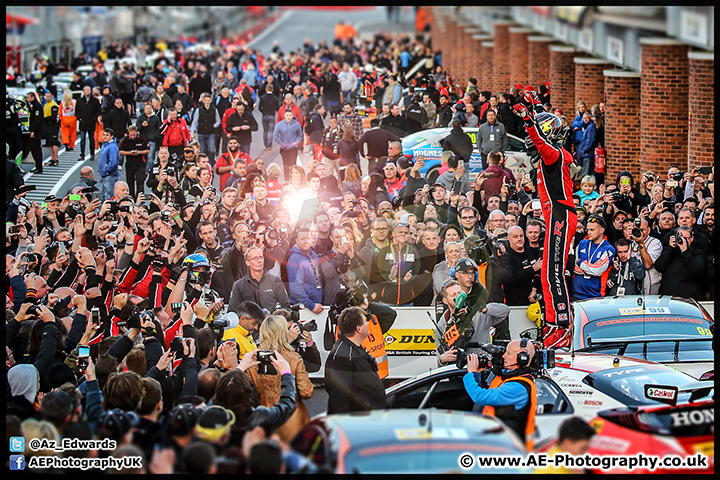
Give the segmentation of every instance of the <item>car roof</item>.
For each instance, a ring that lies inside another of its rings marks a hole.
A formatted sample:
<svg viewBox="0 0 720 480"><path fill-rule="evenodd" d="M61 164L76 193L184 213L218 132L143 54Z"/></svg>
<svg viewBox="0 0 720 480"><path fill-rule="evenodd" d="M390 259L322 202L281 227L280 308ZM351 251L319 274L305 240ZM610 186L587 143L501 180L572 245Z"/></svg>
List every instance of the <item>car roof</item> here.
<svg viewBox="0 0 720 480"><path fill-rule="evenodd" d="M492 433L497 433L497 427L502 426L497 419L477 413L431 409L393 409L330 415L325 418L325 423L329 426L340 429L354 448L364 445L373 445L395 443L404 439L410 441L426 440L431 441L437 441L439 432L454 432L451 438L459 440L478 439ZM428 426L433 437L424 438L422 430L427 430ZM425 416L425 424L420 420L421 416ZM450 440L446 435L445 440ZM382 424L382 428L377 427Z"/></svg>
<svg viewBox="0 0 720 480"><path fill-rule="evenodd" d="M650 321L653 317L670 315L706 319L700 308L690 300L680 297L649 295L640 296L636 295L623 296L596 298L575 302L575 306L583 311L588 322L594 322L602 319L627 315L645 315ZM638 304L638 298L644 298L645 312Z"/></svg>

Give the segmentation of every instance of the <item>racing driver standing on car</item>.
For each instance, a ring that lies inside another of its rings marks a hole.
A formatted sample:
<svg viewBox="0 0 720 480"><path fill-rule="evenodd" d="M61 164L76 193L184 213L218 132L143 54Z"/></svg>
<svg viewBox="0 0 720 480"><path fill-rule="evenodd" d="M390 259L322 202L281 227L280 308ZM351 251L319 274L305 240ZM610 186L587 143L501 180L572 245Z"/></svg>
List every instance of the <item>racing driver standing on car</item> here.
<svg viewBox="0 0 720 480"><path fill-rule="evenodd" d="M525 102L516 104L513 108L515 114L524 120L526 131L541 156L537 174L537 187L548 232L544 244L545 260L541 269L541 280L545 311L545 319L548 324L567 328L571 321L571 314L567 282L565 275L568 254L576 232L577 216L573 199L573 181L569 167L574 162L571 154L562 148L563 140L563 130L562 121L556 116L545 111L535 91L531 91L524 94Z"/></svg>

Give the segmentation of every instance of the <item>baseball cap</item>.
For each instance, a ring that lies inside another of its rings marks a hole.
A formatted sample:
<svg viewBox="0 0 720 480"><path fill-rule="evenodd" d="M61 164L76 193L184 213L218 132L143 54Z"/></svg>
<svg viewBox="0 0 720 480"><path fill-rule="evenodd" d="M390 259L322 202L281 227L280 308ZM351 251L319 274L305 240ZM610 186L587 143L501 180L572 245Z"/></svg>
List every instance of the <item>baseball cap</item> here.
<svg viewBox="0 0 720 480"><path fill-rule="evenodd" d="M68 307L71 301L71 297L69 295L64 298L60 299L56 304L53 309L53 313L57 315L58 314L64 309Z"/></svg>
<svg viewBox="0 0 720 480"><path fill-rule="evenodd" d="M62 199L53 194L49 194L51 195L46 196L44 200L45 202L46 203L54 201L58 201L62 200Z"/></svg>
<svg viewBox="0 0 720 480"><path fill-rule="evenodd" d="M479 270L477 264L472 260L468 258L462 258L456 263L455 268L456 271L465 272L471 269Z"/></svg>
<svg viewBox="0 0 720 480"><path fill-rule="evenodd" d="M200 438L207 441L213 441L219 439L236 421L234 413L220 406L210 406L204 410L198 421L196 431L196 435Z"/></svg>
<svg viewBox="0 0 720 480"><path fill-rule="evenodd" d="M200 411L191 404L180 404L173 408L168 415L168 434L175 436L184 436L192 432L198 422L200 415Z"/></svg>
<svg viewBox="0 0 720 480"><path fill-rule="evenodd" d="M98 435L104 438L119 439L130 431L131 429L139 424L139 418L135 412L115 408L107 411L100 419L98 423Z"/></svg>
<svg viewBox="0 0 720 480"><path fill-rule="evenodd" d="M436 182L431 186L431 190L432 190L436 187L442 187L443 189L447 189L446 188L442 183Z"/></svg>

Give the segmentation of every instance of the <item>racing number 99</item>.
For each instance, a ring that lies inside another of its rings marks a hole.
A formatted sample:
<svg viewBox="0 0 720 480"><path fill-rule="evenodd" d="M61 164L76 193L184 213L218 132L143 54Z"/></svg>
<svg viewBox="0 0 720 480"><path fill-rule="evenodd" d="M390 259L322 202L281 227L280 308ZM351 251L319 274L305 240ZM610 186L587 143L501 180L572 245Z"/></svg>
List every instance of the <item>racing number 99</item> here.
<svg viewBox="0 0 720 480"><path fill-rule="evenodd" d="M700 335L709 336L713 335L712 334L711 330L708 329L703 327L697 327L697 331L698 331Z"/></svg>

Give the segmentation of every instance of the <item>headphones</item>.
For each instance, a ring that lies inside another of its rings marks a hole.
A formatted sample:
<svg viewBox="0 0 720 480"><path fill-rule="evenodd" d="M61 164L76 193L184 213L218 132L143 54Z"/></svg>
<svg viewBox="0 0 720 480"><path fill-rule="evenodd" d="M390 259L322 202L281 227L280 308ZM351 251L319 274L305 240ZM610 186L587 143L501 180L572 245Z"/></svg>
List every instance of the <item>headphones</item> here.
<svg viewBox="0 0 720 480"><path fill-rule="evenodd" d="M523 368L527 367L530 361L529 355L527 351L522 351L517 354L516 363L518 367ZM528 340L526 337L521 340L520 349L527 349Z"/></svg>
<svg viewBox="0 0 720 480"><path fill-rule="evenodd" d="M456 274L456 270L454 266L450 268L450 277L453 279L457 279ZM477 267L475 270L475 282L479 282L479 272ZM459 259L456 263L456 266L461 260L465 260L463 259Z"/></svg>

